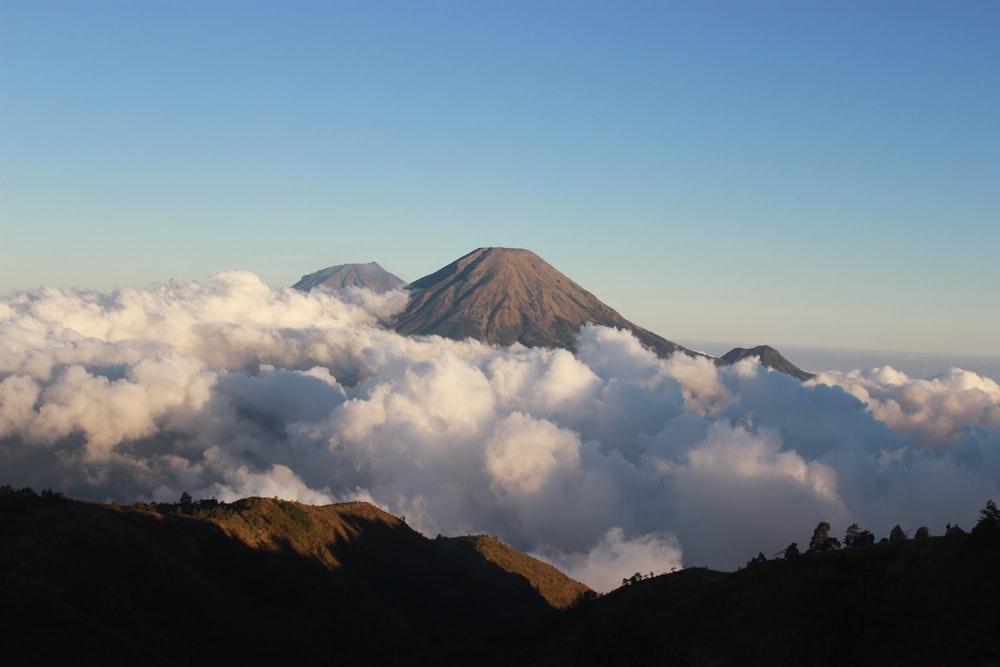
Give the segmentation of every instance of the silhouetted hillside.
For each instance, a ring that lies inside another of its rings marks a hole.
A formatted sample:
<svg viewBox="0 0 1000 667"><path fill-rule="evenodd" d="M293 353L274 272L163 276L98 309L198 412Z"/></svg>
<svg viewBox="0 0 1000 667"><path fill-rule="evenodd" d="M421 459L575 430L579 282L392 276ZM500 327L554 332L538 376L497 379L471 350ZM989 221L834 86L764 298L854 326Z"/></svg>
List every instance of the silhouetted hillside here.
<svg viewBox="0 0 1000 667"><path fill-rule="evenodd" d="M547 641L521 652L518 658L529 664L566 665L959 665L1000 665L1000 544L980 544L965 534L805 555L795 560L778 559L753 564L732 574L692 568L631 584L571 611L554 623Z"/></svg>
<svg viewBox="0 0 1000 667"><path fill-rule="evenodd" d="M482 559L456 558L447 549L417 533L400 520L365 502L316 507L255 497L224 506L208 502L176 506L129 507L68 501L52 502L6 498L0 510L0 620L5 664L283 664L291 659L308 664L413 664L479 651L479 647L513 639L554 610L527 579Z"/></svg>
<svg viewBox="0 0 1000 667"><path fill-rule="evenodd" d="M755 558L735 574L696 568L650 578L633 577L630 584L601 597L554 569L489 536L427 539L390 514L362 501L318 507L256 497L229 504L185 498L178 504L101 505L0 488L0 635L4 664L169 665L270 664L725 665L1000 665L1000 511L991 502L971 535L952 527L947 537L929 537L923 528L910 541L898 527L878 545L868 532L852 525L841 550L825 522L818 525L805 555L790 546L787 559Z"/></svg>
<svg viewBox="0 0 1000 667"><path fill-rule="evenodd" d="M561 609L572 607L585 599L592 599L596 594L589 587L567 576L551 565L526 555L494 537L487 535L475 535L450 538L440 537L435 541L448 553L472 567L483 570L483 575L495 577L498 586L527 584L540 593L550 606ZM520 575L521 579L508 577L509 573Z"/></svg>

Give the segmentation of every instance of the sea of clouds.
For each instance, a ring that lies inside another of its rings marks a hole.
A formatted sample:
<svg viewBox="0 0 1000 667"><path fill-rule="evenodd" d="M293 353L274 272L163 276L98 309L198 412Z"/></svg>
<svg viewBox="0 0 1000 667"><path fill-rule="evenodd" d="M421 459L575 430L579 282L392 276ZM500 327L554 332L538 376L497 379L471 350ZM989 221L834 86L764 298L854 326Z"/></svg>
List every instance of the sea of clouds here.
<svg viewBox="0 0 1000 667"><path fill-rule="evenodd" d="M680 355L660 360L627 332L595 326L581 328L577 353L401 336L379 325L406 303L403 292L273 290L249 272L227 272L203 282L174 282L149 290L123 289L110 293L50 288L17 293L0 300L0 483L60 489L70 495L94 499L175 501L182 491L229 500L251 495L276 496L315 504L363 498L394 512L427 535L487 532L552 562L599 590L609 590L628 575L696 564L732 569L758 552L773 553L792 541L805 542L818 520L830 521L838 533L854 520L883 536L895 522L911 531L922 524L939 534L947 521L969 527L987 498L1000 496L1000 384L959 368L933 379L914 379L889 367L847 373L827 372L804 384L748 360L720 369L708 360Z"/></svg>

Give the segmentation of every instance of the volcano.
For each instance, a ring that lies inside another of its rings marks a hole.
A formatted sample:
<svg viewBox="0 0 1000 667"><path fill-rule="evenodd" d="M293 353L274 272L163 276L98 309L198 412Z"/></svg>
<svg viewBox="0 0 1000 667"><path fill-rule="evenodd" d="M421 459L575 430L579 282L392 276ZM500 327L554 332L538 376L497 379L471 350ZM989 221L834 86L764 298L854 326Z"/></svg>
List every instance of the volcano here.
<svg viewBox="0 0 1000 667"><path fill-rule="evenodd" d="M555 347L575 350L578 331L583 324L589 323L629 330L646 346L663 357L678 351L696 354L631 322L531 251L511 248L478 248L439 270L410 284L411 297L407 306L394 323L400 333L411 335L436 335L456 339L472 338L497 345L522 344L533 347Z"/></svg>
<svg viewBox="0 0 1000 667"><path fill-rule="evenodd" d="M403 280L384 269L375 262L336 265L305 275L292 287L306 292L317 287L324 287L330 289L342 289L350 287L366 288L378 293L382 293L401 288L407 284Z"/></svg>
<svg viewBox="0 0 1000 667"><path fill-rule="evenodd" d="M588 323L627 330L661 358L677 352L711 358L719 365L729 365L748 357L757 357L764 366L802 380L814 377L786 360L775 348L765 345L749 348L736 348L718 358L688 349L633 323L528 249L491 247L477 249L409 285L411 295L408 304L393 322L398 332L410 335L437 335L458 340L470 338L498 345L523 344L530 347L556 347L575 351L579 328Z"/></svg>

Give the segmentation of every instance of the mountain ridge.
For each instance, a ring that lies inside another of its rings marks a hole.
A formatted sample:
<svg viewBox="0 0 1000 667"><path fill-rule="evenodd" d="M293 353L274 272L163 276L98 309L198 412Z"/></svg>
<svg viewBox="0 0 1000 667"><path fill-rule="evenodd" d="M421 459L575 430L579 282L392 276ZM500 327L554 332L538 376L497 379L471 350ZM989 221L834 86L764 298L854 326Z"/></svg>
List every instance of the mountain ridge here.
<svg viewBox="0 0 1000 667"><path fill-rule="evenodd" d="M557 570L535 569L535 560L488 536L428 539L409 528L404 520L363 501L317 507L262 497L232 502L138 503L128 506L68 500L56 494L0 487L0 633L6 665L69 664L122 665L277 664L294 655L299 664L327 664L400 665L451 664L546 665L688 664L692 665L995 664L1000 658L995 629L1000 620L1000 579L994 575L1000 551L1000 524L979 525L969 534L951 526L945 536L916 538L759 561L731 573L691 567L653 577L636 576L607 595L581 595L566 605L544 599L536 583Z"/></svg>
<svg viewBox="0 0 1000 667"><path fill-rule="evenodd" d="M803 381L813 378L814 374L801 370L789 361L776 349L768 345L760 345L750 348L734 348L719 357L719 361L725 365L730 365L747 358L757 357L761 364L768 368L784 373Z"/></svg>
<svg viewBox="0 0 1000 667"><path fill-rule="evenodd" d="M2 487L0 497L0 639L5 645L5 664L277 664L295 654L305 664L328 664L331 655L348 664L430 664L459 650L476 652L499 636L518 637L558 610L545 597L564 600L566 608L591 590L564 575L543 581L546 596L534 584L539 562L521 553L498 564L477 550L456 551L411 529L404 520L363 501L316 506L268 498L247 498L232 502L138 503L132 506L86 502Z"/></svg>
<svg viewBox="0 0 1000 667"><path fill-rule="evenodd" d="M530 250L522 248L480 247L410 284L411 295L407 306L393 321L396 330L407 335L436 335L460 339L469 337L497 345L520 343L529 346L559 347L575 351L580 325L591 323L630 331L642 344L662 358L678 352L697 357L707 357L724 366L749 357L757 357L764 366L804 381L814 376L798 368L772 347L765 345L749 348L736 348L717 358L687 348L633 323Z"/></svg>
<svg viewBox="0 0 1000 667"><path fill-rule="evenodd" d="M436 335L459 340L470 338L491 344L507 346L517 343L530 347L554 347L575 351L580 327L589 323L628 331L661 359L677 352L711 359L721 367L754 356L766 367L803 381L815 376L798 368L771 346L761 345L750 348L735 348L718 358L686 348L630 321L532 251L524 248L480 247L407 285L375 263L338 265L305 275L292 287L306 291L320 286L329 288L364 287L379 292L405 288L410 292L405 308L384 324L405 335Z"/></svg>
<svg viewBox="0 0 1000 667"><path fill-rule="evenodd" d="M408 335L439 335L450 338L470 337L493 344L510 345L516 342L529 346L560 347L575 351L577 331L584 323L591 323L629 330L645 345L663 357L677 351L696 354L629 321L528 249L480 247L410 284L411 298L405 309L395 319L395 330Z"/></svg>
<svg viewBox="0 0 1000 667"><path fill-rule="evenodd" d="M404 287L406 282L383 268L377 263L373 261L366 263L350 263L331 266L302 276L292 287L302 291L307 291L319 287L325 287L329 289L342 289L350 287L366 288L378 293L382 293Z"/></svg>

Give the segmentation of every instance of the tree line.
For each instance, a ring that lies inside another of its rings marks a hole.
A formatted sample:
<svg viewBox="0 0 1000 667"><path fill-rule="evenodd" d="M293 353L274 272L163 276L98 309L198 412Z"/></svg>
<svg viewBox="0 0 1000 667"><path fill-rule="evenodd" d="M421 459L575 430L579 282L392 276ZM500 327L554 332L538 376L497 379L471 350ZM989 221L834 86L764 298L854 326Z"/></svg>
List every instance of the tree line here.
<svg viewBox="0 0 1000 667"><path fill-rule="evenodd" d="M22 511L36 507L63 505L73 502L62 493L48 488L38 493L31 487L16 488L7 484L0 486L0 511ZM189 493L183 492L176 503L153 502L138 501L132 504L134 508L151 512L193 514L199 511L212 510L223 506L227 504L214 498L194 500Z"/></svg>
<svg viewBox="0 0 1000 667"><path fill-rule="evenodd" d="M53 506L65 504L70 502L62 493L51 489L46 489L38 493L30 487L16 488L7 484L0 486L0 511L17 512L24 511L35 506Z"/></svg>
<svg viewBox="0 0 1000 667"><path fill-rule="evenodd" d="M861 549L871 547L877 544L901 544L911 540L922 541L931 537L929 529L925 526L918 527L911 538L898 523L893 527L888 536L877 540L873 532L853 522L846 530L842 541L831 535L831 525L825 521L820 521L814 530L805 553L801 552L797 542L792 542L774 557L779 556L786 560L796 560L807 554L814 554L846 549ZM980 512L980 516L971 533L972 544L986 546L1000 546L1000 510L991 498ZM944 537L956 537L966 535L966 531L956 524L946 524ZM769 560L761 551L747 562L747 567Z"/></svg>

